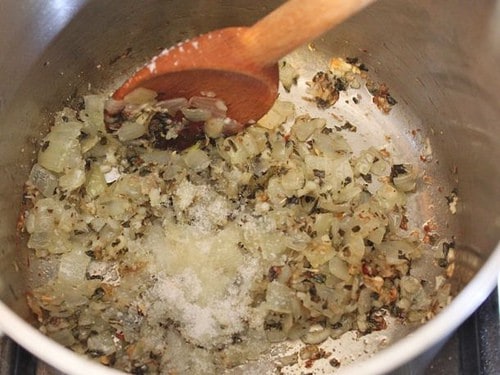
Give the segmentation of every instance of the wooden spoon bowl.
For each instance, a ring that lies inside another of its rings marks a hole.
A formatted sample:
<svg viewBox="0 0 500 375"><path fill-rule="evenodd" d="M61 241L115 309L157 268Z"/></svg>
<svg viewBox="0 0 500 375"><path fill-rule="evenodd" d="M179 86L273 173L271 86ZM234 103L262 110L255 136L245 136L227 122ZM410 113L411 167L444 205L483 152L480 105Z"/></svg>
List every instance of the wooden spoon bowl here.
<svg viewBox="0 0 500 375"><path fill-rule="evenodd" d="M228 107L227 115L243 124L258 120L267 112L277 98L279 77L277 64L262 66L249 59L245 53L245 46L242 42L242 36L249 28L234 27L218 30L183 42L163 52L152 60L149 64L138 71L113 94L113 99L120 100L136 88L141 87L156 91L158 100L170 99L180 97L190 98L208 93L222 99Z"/></svg>
<svg viewBox="0 0 500 375"><path fill-rule="evenodd" d="M224 101L228 109L227 117L243 125L254 123L267 113L277 98L279 79L277 61L299 46L317 37L375 0L290 0L250 27L232 27L214 31L180 43L162 52L127 80L111 97L116 100L122 100L134 90L140 87L156 91L158 100L182 97L189 98L202 95L215 96ZM188 143L185 138L193 135L193 144L203 130L199 127L194 131L184 132L183 145Z"/></svg>

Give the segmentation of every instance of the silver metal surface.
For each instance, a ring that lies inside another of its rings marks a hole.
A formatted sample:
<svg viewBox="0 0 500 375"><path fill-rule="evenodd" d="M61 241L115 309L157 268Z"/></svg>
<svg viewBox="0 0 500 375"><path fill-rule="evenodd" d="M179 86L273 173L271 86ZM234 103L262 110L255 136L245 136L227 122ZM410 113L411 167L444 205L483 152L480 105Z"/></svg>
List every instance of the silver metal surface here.
<svg viewBox="0 0 500 375"><path fill-rule="evenodd" d="M332 56L358 56L370 69L371 75L387 83L399 103L389 118L377 114L351 113L344 107L345 116L354 116L361 125L366 142L380 144L388 133L394 146L409 160L418 159L428 136L433 152L432 160L423 165L431 182L415 200L412 208L422 218L433 216L442 233L455 235L457 244L457 268L454 282L459 294L450 308L434 320L368 361L361 362L359 368L368 373L386 372L420 355L422 359L400 367L400 373L415 373L445 338L476 308L492 289L500 268L500 248L495 249L500 237L500 202L497 197L500 190L500 139L498 128L500 116L498 67L500 63L500 2L491 0L474 3L464 0L423 1L413 0L382 0L316 42L315 52L305 48L291 56L291 61L302 68L304 75L322 67L326 58ZM209 0L178 1L88 0L2 0L0 4L0 208L0 329L43 358L45 351L35 348L34 341L56 351L58 347L32 330L11 312L26 320L29 316L24 296L27 278L27 254L15 233L23 183L26 179L36 146L35 140L48 129L51 113L61 108L75 97L92 92L109 92L123 76L164 47L201 32L232 25L249 25L278 5L281 1ZM460 199L456 216L449 215L445 197L454 188L458 189ZM88 374L89 368L71 368L62 370ZM68 361L79 361L76 357L62 350ZM46 361L63 366L58 359L44 357Z"/></svg>

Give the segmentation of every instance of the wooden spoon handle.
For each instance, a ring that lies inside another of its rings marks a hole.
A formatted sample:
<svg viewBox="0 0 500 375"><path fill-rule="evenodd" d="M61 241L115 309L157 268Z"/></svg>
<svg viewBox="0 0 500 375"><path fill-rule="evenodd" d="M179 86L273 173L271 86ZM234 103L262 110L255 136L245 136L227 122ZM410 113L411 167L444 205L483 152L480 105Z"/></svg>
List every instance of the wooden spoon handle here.
<svg viewBox="0 0 500 375"><path fill-rule="evenodd" d="M290 0L246 30L244 37L245 46L248 47L248 57L255 64L259 66L265 66L275 63L281 58L298 47L314 39L356 13L376 0Z"/></svg>

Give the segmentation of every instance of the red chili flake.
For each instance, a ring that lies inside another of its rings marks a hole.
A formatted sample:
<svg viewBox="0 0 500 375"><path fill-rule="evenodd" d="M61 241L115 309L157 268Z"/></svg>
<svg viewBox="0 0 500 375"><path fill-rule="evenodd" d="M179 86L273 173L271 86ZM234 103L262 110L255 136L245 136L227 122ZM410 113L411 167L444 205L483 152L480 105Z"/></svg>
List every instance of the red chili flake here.
<svg viewBox="0 0 500 375"><path fill-rule="evenodd" d="M429 185L433 183L433 181L432 177L428 176L429 175L424 175L422 178L422 179L424 183Z"/></svg>
<svg viewBox="0 0 500 375"><path fill-rule="evenodd" d="M315 360L311 358L312 359L307 360L305 363L305 368L311 368L313 365Z"/></svg>
<svg viewBox="0 0 500 375"><path fill-rule="evenodd" d="M272 266L269 268L268 275L267 279L271 282L278 278L281 273L282 267L276 266Z"/></svg>
<svg viewBox="0 0 500 375"><path fill-rule="evenodd" d="M383 313L379 312L381 311L376 311L369 316L368 321L373 325L372 329L377 331L379 330L383 330L387 328L387 323L384 318Z"/></svg>
<svg viewBox="0 0 500 375"><path fill-rule="evenodd" d="M314 364L315 361L323 358L327 358L332 354L329 352L327 352L323 349L315 346L315 350L311 352L310 353L310 358L308 358L305 362L305 368L311 368Z"/></svg>
<svg viewBox="0 0 500 375"><path fill-rule="evenodd" d="M404 230L408 230L408 224L409 220L408 219L404 214L401 219L401 222L399 227Z"/></svg>
<svg viewBox="0 0 500 375"><path fill-rule="evenodd" d="M375 273L371 265L367 264L368 263L363 263L362 266L362 273L365 275L370 276L374 276Z"/></svg>
<svg viewBox="0 0 500 375"><path fill-rule="evenodd" d="M436 224L431 221L427 221L423 226L423 230L427 233L429 233L437 228Z"/></svg>
<svg viewBox="0 0 500 375"><path fill-rule="evenodd" d="M384 148L380 150L380 154L385 157L387 158L391 156L389 155L391 155L389 151L388 151Z"/></svg>

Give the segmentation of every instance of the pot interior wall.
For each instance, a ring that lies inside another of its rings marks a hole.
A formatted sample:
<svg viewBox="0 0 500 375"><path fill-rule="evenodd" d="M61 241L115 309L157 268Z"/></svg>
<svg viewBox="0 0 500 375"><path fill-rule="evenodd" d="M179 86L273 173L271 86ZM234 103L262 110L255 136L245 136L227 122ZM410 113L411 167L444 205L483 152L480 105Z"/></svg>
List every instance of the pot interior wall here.
<svg viewBox="0 0 500 375"><path fill-rule="evenodd" d="M500 59L498 7L493 0L472 5L465 1L381 1L314 43L319 55L340 56L358 56L379 79L386 82L404 109L399 115L407 121L405 128L419 129L420 141L414 141L416 150L427 136L433 148L433 159L427 164L433 187L428 192L436 207L424 207L431 213L447 210L446 196L457 187L460 200L457 214L450 220L442 221L438 215L434 218L442 231L456 236L457 258L456 287L460 289L470 280L486 260L498 241L500 204L496 196L500 188L500 138L498 134L500 78L496 72ZM3 174L0 189L0 240L0 298L23 317L28 316L24 297L27 253L16 237L16 223L22 196L22 186L29 173L39 137L47 131L52 113L67 104L78 105L78 96L109 90L133 69L161 49L181 40L212 29L235 25L249 25L278 5L280 1L249 2L244 0L147 1L104 2L95 0L75 2L70 6L61 1L26 8L23 14L14 12L17 3L11 0L0 6L15 13L11 20L5 12L0 12L0 46L7 51L0 63L0 170ZM28 24L34 19L44 38L35 38L14 28L9 30L4 26L20 20ZM57 33L52 30L55 15L68 21L55 26ZM23 51L25 40L30 42L30 51ZM411 140L412 135L407 132L400 136Z"/></svg>

